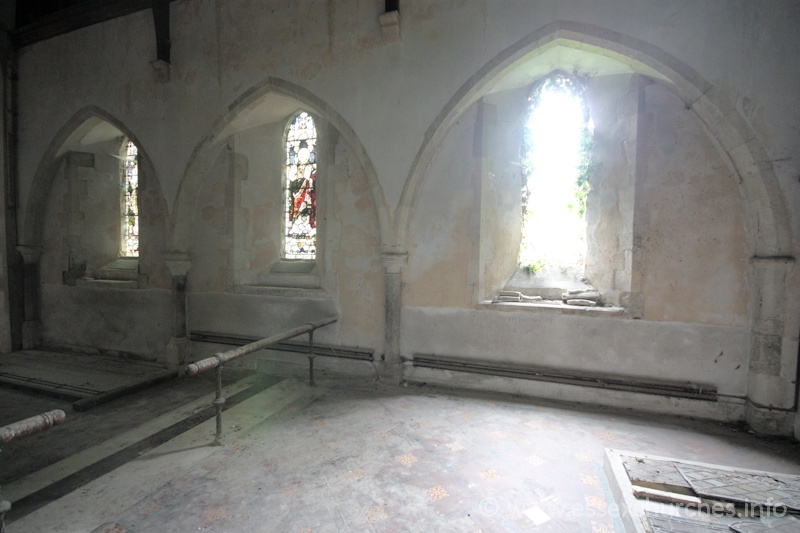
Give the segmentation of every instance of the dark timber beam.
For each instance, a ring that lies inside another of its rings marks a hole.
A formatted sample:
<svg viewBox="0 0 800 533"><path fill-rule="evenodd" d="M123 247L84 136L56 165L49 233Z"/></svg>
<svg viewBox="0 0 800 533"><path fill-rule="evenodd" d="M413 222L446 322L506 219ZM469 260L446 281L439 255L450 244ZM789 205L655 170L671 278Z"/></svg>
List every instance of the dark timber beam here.
<svg viewBox="0 0 800 533"><path fill-rule="evenodd" d="M157 48L157 60L170 63L170 49L171 45L170 36L170 4L171 0L152 0L152 6L155 29Z"/></svg>
<svg viewBox="0 0 800 533"><path fill-rule="evenodd" d="M176 0L87 0L40 18L34 22L16 29L12 34L12 41L16 48L22 47L42 41L89 26L148 9L154 8L154 16L158 26L158 18L155 14L156 3L167 5ZM167 15L167 35L166 39L168 51L169 36L168 27L168 12Z"/></svg>

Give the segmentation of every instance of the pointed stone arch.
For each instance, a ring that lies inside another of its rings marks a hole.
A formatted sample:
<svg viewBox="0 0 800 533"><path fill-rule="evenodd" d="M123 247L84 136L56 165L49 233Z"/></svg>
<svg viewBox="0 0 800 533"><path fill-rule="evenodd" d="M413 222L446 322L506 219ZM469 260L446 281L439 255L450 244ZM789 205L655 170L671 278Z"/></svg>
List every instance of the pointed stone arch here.
<svg viewBox="0 0 800 533"><path fill-rule="evenodd" d="M191 242L192 220L194 208L202 186L203 180L227 139L235 130L235 120L262 104L267 97L274 94L291 98L299 102L305 108L327 120L351 146L367 177L378 217L381 240L385 243L390 226L389 217L383 191L378 180L376 171L362 143L348 122L328 104L304 88L279 78L269 77L247 91L230 104L227 109L216 121L210 132L199 142L191 156L179 186L173 210L173 220L171 249L178 253L188 253Z"/></svg>
<svg viewBox="0 0 800 533"><path fill-rule="evenodd" d="M105 125L114 129L132 141L138 147L141 166L148 179L149 187L154 187L162 200L164 216L168 216L166 205L160 185L151 160L141 142L120 120L97 106L90 105L83 108L74 114L56 134L42 157L36 170L26 204L24 224L20 245L35 248L41 247L48 199L52 185L65 154L75 147L84 136L96 127Z"/></svg>
<svg viewBox="0 0 800 533"><path fill-rule="evenodd" d="M692 68L660 49L636 38L593 25L567 21L557 21L534 31L500 53L465 82L429 126L413 163L394 216L396 223L396 249L405 250L408 230L418 192L434 154L455 123L470 106L489 91L500 76L514 67L516 62L530 53L556 43L575 48L592 48L613 54L643 71L659 74L666 84L704 124L737 173L743 192L750 250L757 256L791 256L792 232L784 199L772 165L763 146L733 102Z"/></svg>
<svg viewBox="0 0 800 533"><path fill-rule="evenodd" d="M534 31L500 53L465 82L429 126L406 181L401 198L394 215L396 223L396 249L402 251L407 248L407 236L417 196L434 155L449 132L467 109L492 89L493 84L527 55L557 44L582 50L601 51L625 62L635 71L656 77L695 114L730 165L740 187L747 234L747 250L751 255L749 301L750 338L748 387L745 402L745 419L756 431L775 434L791 434L796 410L796 375L798 364L796 325L792 320L800 311L796 291L791 284L797 275L793 236L786 203L771 161L760 140L736 106L736 97L715 86L690 67L657 47L633 37L589 24L558 21Z"/></svg>

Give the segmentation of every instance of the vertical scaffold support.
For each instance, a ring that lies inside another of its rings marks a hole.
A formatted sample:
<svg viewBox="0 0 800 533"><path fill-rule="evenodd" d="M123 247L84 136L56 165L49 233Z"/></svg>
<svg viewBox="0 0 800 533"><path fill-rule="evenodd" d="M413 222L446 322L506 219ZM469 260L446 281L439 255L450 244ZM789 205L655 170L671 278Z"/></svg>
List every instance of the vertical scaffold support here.
<svg viewBox="0 0 800 533"><path fill-rule="evenodd" d="M222 374L224 365L221 362L216 368L216 396L213 402L212 402L216 409L216 431L214 445L218 446L222 445L222 415L223 407L225 403L225 399L222 395Z"/></svg>
<svg viewBox="0 0 800 533"><path fill-rule="evenodd" d="M186 368L187 374L192 375L215 368L217 373L216 396L212 403L216 409L216 433L213 445L221 445L222 437L222 412L225 400L222 396L222 367L227 362L305 333L309 332L309 346L310 376L311 386L314 386L313 375L313 360L314 356L313 337L314 330L337 321L337 317L333 316L309 323L265 338L228 351L222 352L190 364Z"/></svg>
<svg viewBox="0 0 800 533"><path fill-rule="evenodd" d="M309 362L309 386L315 386L314 377L314 371L313 367L315 355L314 354L314 343L313 339L314 333L314 330L309 331L309 352L308 356Z"/></svg>

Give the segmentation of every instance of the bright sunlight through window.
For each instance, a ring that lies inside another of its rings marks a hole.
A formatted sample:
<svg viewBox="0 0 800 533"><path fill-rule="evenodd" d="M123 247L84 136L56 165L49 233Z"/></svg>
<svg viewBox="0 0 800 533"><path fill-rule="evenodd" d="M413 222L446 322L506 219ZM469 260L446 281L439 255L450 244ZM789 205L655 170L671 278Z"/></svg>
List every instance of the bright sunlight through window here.
<svg viewBox="0 0 800 533"><path fill-rule="evenodd" d="M583 276L586 245L585 201L588 190L586 179L591 139L591 125L582 89L575 80L563 75L557 74L549 77L531 92L529 113L525 127L525 161L528 171L526 184L523 188L523 233L519 259L519 267L553 276L567 276L579 278Z"/></svg>

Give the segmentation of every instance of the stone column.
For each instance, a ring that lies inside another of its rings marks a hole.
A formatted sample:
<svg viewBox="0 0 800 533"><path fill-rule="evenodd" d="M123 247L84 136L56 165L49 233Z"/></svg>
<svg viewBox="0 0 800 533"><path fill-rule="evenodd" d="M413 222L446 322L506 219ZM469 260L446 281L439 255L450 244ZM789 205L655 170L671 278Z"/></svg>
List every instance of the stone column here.
<svg viewBox="0 0 800 533"><path fill-rule="evenodd" d="M399 382L402 377L402 366L400 355L401 316L402 302L402 271L407 261L407 253L392 253L384 252L381 256L385 272L386 293L385 300L385 334L384 367L384 377L390 380Z"/></svg>
<svg viewBox="0 0 800 533"><path fill-rule="evenodd" d="M800 321L800 306L795 295L790 292L790 287L796 287L798 274L794 257L755 257L751 260L752 268L752 277L750 354L748 384L747 422L756 432L771 434L791 434L793 430L797 387L798 343L798 325Z"/></svg>
<svg viewBox="0 0 800 533"><path fill-rule="evenodd" d="M191 352L191 344L187 334L186 313L186 289L187 275L190 263L187 253L173 253L168 256L165 262L172 275L172 336L166 347L166 359L169 364L179 369L186 363Z"/></svg>
<svg viewBox="0 0 800 533"><path fill-rule="evenodd" d="M22 349L30 349L39 347L41 343L40 298L40 262L42 251L41 247L21 245L16 247L23 258L23 291L24 313L22 328Z"/></svg>

